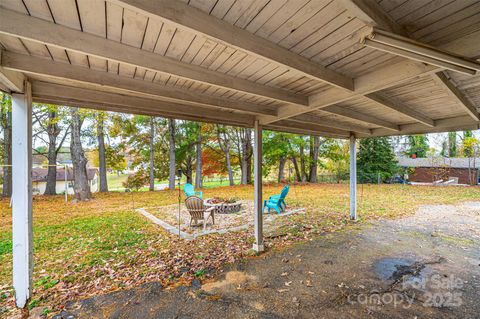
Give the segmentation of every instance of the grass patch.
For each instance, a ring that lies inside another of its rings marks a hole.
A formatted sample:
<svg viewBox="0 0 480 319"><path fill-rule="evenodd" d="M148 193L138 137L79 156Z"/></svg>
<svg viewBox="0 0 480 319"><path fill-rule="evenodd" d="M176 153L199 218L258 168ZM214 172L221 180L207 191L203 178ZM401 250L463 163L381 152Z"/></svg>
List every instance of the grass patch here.
<svg viewBox="0 0 480 319"><path fill-rule="evenodd" d="M34 277L34 295L29 307L48 306L48 311L56 309L68 299L78 299L152 281L159 281L165 284L210 276L213 270L248 256L253 239L249 232L230 233L203 237L187 243L157 227L135 212L133 208L163 206L177 203L178 191L143 192L95 194L93 200L83 203L64 202L63 196L38 196L33 199L33 209L35 262ZM341 230L347 226L357 228L348 221L349 199L348 184L317 184L313 185L293 185L287 198L287 204L306 208L306 213L292 216L288 220L290 225L284 229L287 236L266 241L276 249L289 242L302 242L309 233L316 234ZM413 213L419 204L450 204L468 200L478 200L480 196L480 187L457 188L415 187L405 185L358 185L358 213L361 223L388 218L395 218ZM11 211L8 198L0 201L0 288L0 308L13 307L13 300L11 288ZM235 186L231 187L204 188L204 197L233 197L253 200L253 186ZM266 185L263 189L265 198L281 191L282 185ZM465 245L464 240L450 237L445 240Z"/></svg>

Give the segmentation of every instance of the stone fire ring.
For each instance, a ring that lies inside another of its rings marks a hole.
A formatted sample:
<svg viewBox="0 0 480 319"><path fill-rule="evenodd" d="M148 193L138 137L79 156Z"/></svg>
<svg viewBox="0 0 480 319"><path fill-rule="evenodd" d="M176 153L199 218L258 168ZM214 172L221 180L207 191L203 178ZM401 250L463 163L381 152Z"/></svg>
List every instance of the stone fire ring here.
<svg viewBox="0 0 480 319"><path fill-rule="evenodd" d="M223 203L225 202L219 203L210 203L212 202L210 201L214 199L205 199L204 205L208 208L213 207L215 207L215 213L220 214L230 214L239 212L241 209L241 203L237 201L238 202L230 203Z"/></svg>

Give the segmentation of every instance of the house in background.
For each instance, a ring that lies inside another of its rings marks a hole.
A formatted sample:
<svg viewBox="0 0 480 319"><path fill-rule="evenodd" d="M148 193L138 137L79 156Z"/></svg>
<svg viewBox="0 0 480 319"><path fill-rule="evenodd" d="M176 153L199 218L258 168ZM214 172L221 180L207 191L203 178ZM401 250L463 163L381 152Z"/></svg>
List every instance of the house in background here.
<svg viewBox="0 0 480 319"><path fill-rule="evenodd" d="M45 193L48 169L40 167L33 167L32 170L32 191L34 195L40 195ZM56 194L64 194L66 189L65 184L65 167L57 167L56 176ZM94 168L87 168L87 177L89 181L91 192L97 192L99 184L98 175L98 169ZM67 178L68 194L74 194L73 187L73 168L67 166Z"/></svg>
<svg viewBox="0 0 480 319"><path fill-rule="evenodd" d="M479 184L480 158L412 158L402 157L398 159L398 165L406 169L408 174L408 180L411 182L427 183L450 182L454 184Z"/></svg>

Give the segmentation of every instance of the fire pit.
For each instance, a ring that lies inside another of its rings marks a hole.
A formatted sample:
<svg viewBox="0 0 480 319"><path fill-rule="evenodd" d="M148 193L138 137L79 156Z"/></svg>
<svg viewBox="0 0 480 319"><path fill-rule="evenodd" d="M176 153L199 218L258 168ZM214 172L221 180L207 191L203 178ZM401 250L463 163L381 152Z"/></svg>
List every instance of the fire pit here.
<svg viewBox="0 0 480 319"><path fill-rule="evenodd" d="M235 199L212 198L211 198L205 200L205 206L209 208L211 207L215 207L215 213L220 214L230 214L239 212L241 209L241 203Z"/></svg>

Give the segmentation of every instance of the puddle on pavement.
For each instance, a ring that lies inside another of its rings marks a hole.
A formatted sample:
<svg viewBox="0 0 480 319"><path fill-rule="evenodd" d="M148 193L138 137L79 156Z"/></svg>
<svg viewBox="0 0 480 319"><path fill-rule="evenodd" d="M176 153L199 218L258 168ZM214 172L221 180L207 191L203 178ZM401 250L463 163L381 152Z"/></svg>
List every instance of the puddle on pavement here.
<svg viewBox="0 0 480 319"><path fill-rule="evenodd" d="M374 265L374 269L375 273L380 279L385 280L391 280L395 281L401 278L406 275L420 276L425 265L419 263L412 259L406 258L384 258L377 261Z"/></svg>

